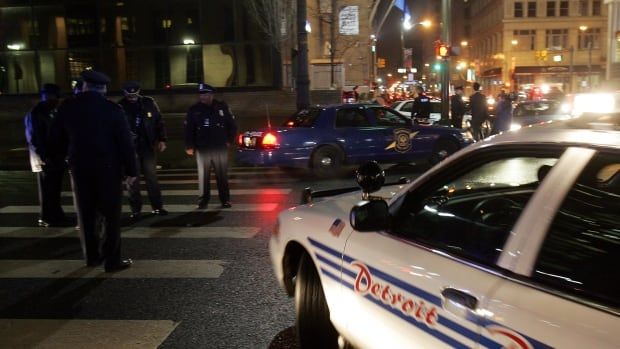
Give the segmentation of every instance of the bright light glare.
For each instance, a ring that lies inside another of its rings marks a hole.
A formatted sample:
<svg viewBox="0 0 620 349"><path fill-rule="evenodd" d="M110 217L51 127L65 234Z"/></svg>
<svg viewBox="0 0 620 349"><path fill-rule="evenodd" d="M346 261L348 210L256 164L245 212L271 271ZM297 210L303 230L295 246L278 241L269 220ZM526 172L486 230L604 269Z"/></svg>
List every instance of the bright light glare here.
<svg viewBox="0 0 620 349"><path fill-rule="evenodd" d="M570 113L571 109L571 104L567 103L562 103L560 108L562 113Z"/></svg>
<svg viewBox="0 0 620 349"><path fill-rule="evenodd" d="M489 105L493 105L497 102L496 101L493 97L489 97L488 99L487 97L487 104Z"/></svg>
<svg viewBox="0 0 620 349"><path fill-rule="evenodd" d="M183 39L183 44L186 45L194 45L195 43L196 42L192 39L186 38L188 39Z"/></svg>
<svg viewBox="0 0 620 349"><path fill-rule="evenodd" d="M307 33L311 33L311 26L309 21L306 21L305 28L305 29Z"/></svg>
<svg viewBox="0 0 620 349"><path fill-rule="evenodd" d="M545 94L549 93L550 89L550 86L547 84L543 84L541 87L541 91L544 95Z"/></svg>
<svg viewBox="0 0 620 349"><path fill-rule="evenodd" d="M615 108L615 102L613 94L603 93L595 93L587 94L579 94L575 96L574 103L574 114L580 115L586 112L595 113L604 113L613 112Z"/></svg>
<svg viewBox="0 0 620 349"><path fill-rule="evenodd" d="M523 127L519 124L513 123L510 125L510 131L515 131L520 129Z"/></svg>
<svg viewBox="0 0 620 349"><path fill-rule="evenodd" d="M421 25L426 28L430 27L432 24L433 23L429 20L425 20L419 23L421 24Z"/></svg>
<svg viewBox="0 0 620 349"><path fill-rule="evenodd" d="M8 44L7 47L8 49L13 50L22 50L20 49L24 48L24 44L19 43L16 43L12 44Z"/></svg>

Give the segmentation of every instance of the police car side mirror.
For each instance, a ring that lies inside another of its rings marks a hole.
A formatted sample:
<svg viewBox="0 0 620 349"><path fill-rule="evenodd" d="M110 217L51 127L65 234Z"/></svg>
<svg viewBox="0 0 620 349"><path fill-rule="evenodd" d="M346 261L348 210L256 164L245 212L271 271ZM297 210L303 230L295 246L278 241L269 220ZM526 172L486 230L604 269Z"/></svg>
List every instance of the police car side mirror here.
<svg viewBox="0 0 620 349"><path fill-rule="evenodd" d="M389 211L387 203L382 200L373 200L369 201L361 201L352 208L350 214L350 225L356 230L362 232L369 232L374 231L387 230L389 226Z"/></svg>

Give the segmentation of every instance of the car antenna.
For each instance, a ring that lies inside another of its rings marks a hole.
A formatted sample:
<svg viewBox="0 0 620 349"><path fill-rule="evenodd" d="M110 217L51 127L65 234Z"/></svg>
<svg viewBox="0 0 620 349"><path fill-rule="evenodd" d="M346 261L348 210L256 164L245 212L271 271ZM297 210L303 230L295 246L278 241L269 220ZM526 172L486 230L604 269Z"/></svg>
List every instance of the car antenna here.
<svg viewBox="0 0 620 349"><path fill-rule="evenodd" d="M271 126L270 117L268 104L265 104L266 110L267 119L268 129L271 129Z"/></svg>

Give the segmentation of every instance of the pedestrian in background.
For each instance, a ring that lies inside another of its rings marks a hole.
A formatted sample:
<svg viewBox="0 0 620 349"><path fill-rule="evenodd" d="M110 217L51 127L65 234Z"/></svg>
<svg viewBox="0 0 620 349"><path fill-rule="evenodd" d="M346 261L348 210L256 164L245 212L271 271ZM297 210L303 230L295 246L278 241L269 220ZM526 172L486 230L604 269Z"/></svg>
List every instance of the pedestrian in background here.
<svg viewBox="0 0 620 349"><path fill-rule="evenodd" d="M226 103L214 99L215 88L207 84L199 83L199 102L191 106L186 114L185 129L186 153L191 156L196 155L199 178L199 186L200 196L198 202L198 209L206 208L210 199L210 172L212 166L214 170L218 189L218 193L222 208L231 208L228 178L228 149L235 141L237 129L234 117Z"/></svg>
<svg viewBox="0 0 620 349"><path fill-rule="evenodd" d="M140 94L140 84L135 81L128 81L123 85L122 90L124 96L119 102L125 112L129 125L134 137L134 146L136 150L136 157L138 173L138 179L131 185L127 187L129 195L129 202L132 210L131 217L137 218L141 215L142 204L139 175L143 174L153 214L158 215L165 215L169 212L163 208L161 192L156 173L156 151L163 152L166 148L166 131L159 108L154 99Z"/></svg>
<svg viewBox="0 0 620 349"><path fill-rule="evenodd" d="M505 132L510 130L510 126L512 122L512 105L511 100L509 95L505 93L500 93L498 96L498 101L495 108L496 113L495 120L493 127L493 135L501 132Z"/></svg>
<svg viewBox="0 0 620 349"><path fill-rule="evenodd" d="M462 97L464 91L462 86L456 86L454 90L455 90L455 94L451 96L450 102L451 114L451 118L452 126L456 128L462 128L462 123L466 108L465 104Z"/></svg>
<svg viewBox="0 0 620 349"><path fill-rule="evenodd" d="M60 101L60 87L54 84L46 83L40 91L40 101L35 106L25 117L25 133L29 151L32 172L37 173L38 191L40 206L40 214L37 225L44 227L53 226L63 226L70 223L61 206L61 198L62 180L66 164L51 157L49 133L57 113L57 108Z"/></svg>
<svg viewBox="0 0 620 349"><path fill-rule="evenodd" d="M80 229L82 246L87 266L94 267L104 262L105 272L119 271L130 267L131 259L121 259L120 224L123 176L127 176L128 185L136 180L137 173L134 148L131 135L125 114L119 105L105 98L109 78L104 74L91 70L86 70L80 74L84 80L83 91L74 98L61 105L51 131L51 140L55 146L56 153L67 159L74 181L81 225ZM104 219L104 236L102 246L96 229L98 212Z"/></svg>
<svg viewBox="0 0 620 349"><path fill-rule="evenodd" d="M470 97L470 103L472 115L471 126L474 139L478 141L484 138L482 131L482 125L488 118L488 113L487 100L485 95L480 92L480 84L476 82L473 85L474 93Z"/></svg>
<svg viewBox="0 0 620 349"><path fill-rule="evenodd" d="M417 124L419 122L428 123L430 120L431 105L430 98L426 95L423 87L419 85L415 86L416 96L413 102L411 115L414 124Z"/></svg>

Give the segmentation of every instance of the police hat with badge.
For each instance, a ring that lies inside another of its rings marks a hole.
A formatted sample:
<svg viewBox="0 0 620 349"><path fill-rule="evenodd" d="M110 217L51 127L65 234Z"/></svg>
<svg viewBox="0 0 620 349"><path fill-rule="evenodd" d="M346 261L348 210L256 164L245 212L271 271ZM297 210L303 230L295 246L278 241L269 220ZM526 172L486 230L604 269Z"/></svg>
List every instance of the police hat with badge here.
<svg viewBox="0 0 620 349"><path fill-rule="evenodd" d="M208 84L204 83L199 83L198 88L199 94L206 94L211 93L211 94L215 93L215 88Z"/></svg>
<svg viewBox="0 0 620 349"><path fill-rule="evenodd" d="M100 72L94 70L85 70L80 73L80 76L84 82L89 85L93 85L99 87L103 87L110 83L110 78L106 75Z"/></svg>
<svg viewBox="0 0 620 349"><path fill-rule="evenodd" d="M140 86L138 82L136 81L128 81L123 84L122 89L124 95L129 96L138 96L140 92Z"/></svg>

